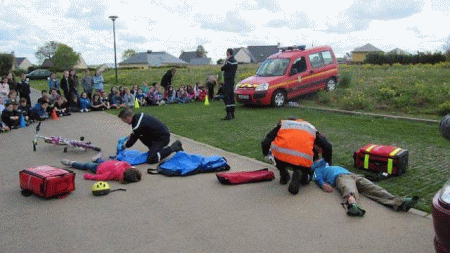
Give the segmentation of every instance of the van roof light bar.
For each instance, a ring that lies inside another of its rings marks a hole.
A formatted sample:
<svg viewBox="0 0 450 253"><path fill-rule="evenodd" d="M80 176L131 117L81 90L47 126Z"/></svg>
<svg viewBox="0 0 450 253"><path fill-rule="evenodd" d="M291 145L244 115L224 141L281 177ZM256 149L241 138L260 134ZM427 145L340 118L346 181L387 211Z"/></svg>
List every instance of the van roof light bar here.
<svg viewBox="0 0 450 253"><path fill-rule="evenodd" d="M305 45L301 45L299 46L294 46L282 47L279 49L283 52L287 51L300 50L302 51L306 49L306 46Z"/></svg>

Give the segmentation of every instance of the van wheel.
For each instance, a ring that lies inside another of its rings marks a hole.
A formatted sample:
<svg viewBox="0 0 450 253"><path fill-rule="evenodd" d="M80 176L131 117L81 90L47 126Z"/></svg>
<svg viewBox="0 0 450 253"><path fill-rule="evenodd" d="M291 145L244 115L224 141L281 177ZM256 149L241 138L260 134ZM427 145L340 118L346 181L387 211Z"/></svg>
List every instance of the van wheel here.
<svg viewBox="0 0 450 253"><path fill-rule="evenodd" d="M335 80L331 78L327 83L326 90L327 91L332 91L336 89L336 84Z"/></svg>
<svg viewBox="0 0 450 253"><path fill-rule="evenodd" d="M281 90L276 90L272 97L272 105L275 107L283 107L286 101L286 97L285 92Z"/></svg>

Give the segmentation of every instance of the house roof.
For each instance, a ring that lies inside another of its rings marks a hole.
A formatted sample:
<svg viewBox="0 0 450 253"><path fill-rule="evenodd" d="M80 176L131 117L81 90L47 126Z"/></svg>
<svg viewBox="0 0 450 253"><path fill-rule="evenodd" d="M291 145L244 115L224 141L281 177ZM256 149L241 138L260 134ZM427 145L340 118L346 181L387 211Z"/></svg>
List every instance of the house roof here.
<svg viewBox="0 0 450 253"><path fill-rule="evenodd" d="M256 62L261 62L268 58L271 55L279 52L279 49L277 45L272 45L274 46L248 46L247 48L250 53L251 53L252 59L255 59Z"/></svg>
<svg viewBox="0 0 450 253"><path fill-rule="evenodd" d="M383 52L383 51L377 48L369 43L361 47L356 48L351 52Z"/></svg>
<svg viewBox="0 0 450 253"><path fill-rule="evenodd" d="M241 48L240 51L241 51L249 56L251 60L251 62L258 62L258 61L253 55L248 48Z"/></svg>
<svg viewBox="0 0 450 253"><path fill-rule="evenodd" d="M22 62L27 58L23 57L16 57L16 60L18 65L22 64Z"/></svg>
<svg viewBox="0 0 450 253"><path fill-rule="evenodd" d="M182 52L182 53L179 58L180 59L188 63L195 65L205 65L210 64L211 60L211 58L201 57L197 57L197 52L195 51L190 51L188 52Z"/></svg>
<svg viewBox="0 0 450 253"><path fill-rule="evenodd" d="M196 58L192 59L189 63L195 65L207 65L211 63L211 58Z"/></svg>
<svg viewBox="0 0 450 253"><path fill-rule="evenodd" d="M232 48L233 52L233 56L237 54L239 50L243 49L243 47L239 47L241 48Z"/></svg>
<svg viewBox="0 0 450 253"><path fill-rule="evenodd" d="M191 60L192 59L197 57L195 51L190 51L186 52L182 52L180 56L179 55L179 59L180 59L186 62L190 62Z"/></svg>
<svg viewBox="0 0 450 253"><path fill-rule="evenodd" d="M120 65L135 64L144 64L157 67L159 66L170 65L184 65L188 63L171 55L163 51L159 52L156 52L148 51L146 52L142 52L135 55L119 63Z"/></svg>

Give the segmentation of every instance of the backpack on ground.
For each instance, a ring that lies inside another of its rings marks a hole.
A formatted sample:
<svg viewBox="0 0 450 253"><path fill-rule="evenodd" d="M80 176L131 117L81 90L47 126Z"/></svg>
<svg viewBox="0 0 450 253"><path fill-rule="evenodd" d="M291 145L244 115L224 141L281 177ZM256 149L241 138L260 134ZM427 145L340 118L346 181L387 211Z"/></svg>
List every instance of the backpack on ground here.
<svg viewBox="0 0 450 253"><path fill-rule="evenodd" d="M162 174L168 176L187 176L199 173L214 172L229 170L230 167L224 157L216 156L203 156L195 154L189 154L183 151L180 151L166 161L159 164L156 169L148 169L148 174Z"/></svg>

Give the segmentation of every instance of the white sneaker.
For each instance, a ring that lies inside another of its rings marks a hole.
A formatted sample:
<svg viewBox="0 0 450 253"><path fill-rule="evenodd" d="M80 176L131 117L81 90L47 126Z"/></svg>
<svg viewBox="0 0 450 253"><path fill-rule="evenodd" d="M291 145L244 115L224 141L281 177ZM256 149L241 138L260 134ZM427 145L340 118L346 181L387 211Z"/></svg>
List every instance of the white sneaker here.
<svg viewBox="0 0 450 253"><path fill-rule="evenodd" d="M69 161L68 159L65 159L61 160L61 163L66 166L70 166L69 167L72 165L73 161Z"/></svg>
<svg viewBox="0 0 450 253"><path fill-rule="evenodd" d="M99 152L98 154L91 158L93 159L90 159L94 162L98 160L98 159L102 157L102 152Z"/></svg>

